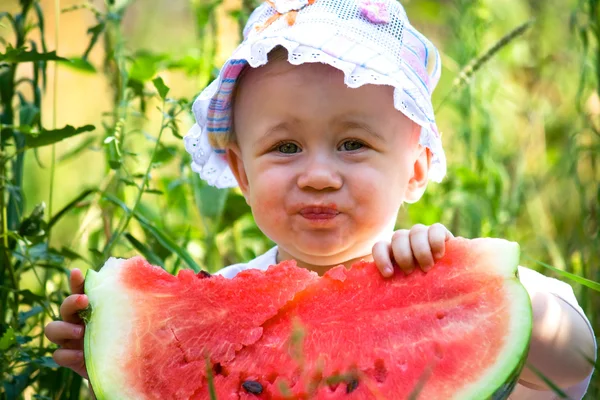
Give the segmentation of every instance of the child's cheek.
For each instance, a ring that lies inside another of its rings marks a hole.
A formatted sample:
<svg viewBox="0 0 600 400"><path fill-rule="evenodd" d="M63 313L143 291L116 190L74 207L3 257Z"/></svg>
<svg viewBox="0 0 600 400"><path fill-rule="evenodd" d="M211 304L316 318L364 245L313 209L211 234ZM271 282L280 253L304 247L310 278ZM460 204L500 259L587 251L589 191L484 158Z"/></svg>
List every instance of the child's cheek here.
<svg viewBox="0 0 600 400"><path fill-rule="evenodd" d="M360 188L355 188L354 193L356 208L356 217L360 219L360 225L367 231L379 230L388 225L391 220L395 219L398 208L401 203L401 199L398 199L394 190L390 190L389 184L383 186L380 182L384 179L364 179Z"/></svg>
<svg viewBox="0 0 600 400"><path fill-rule="evenodd" d="M284 218L283 209L284 200L277 195L278 190L273 190L272 186L270 191L263 188L260 194L254 197L251 202L251 206L254 217L257 223L260 225L268 224L273 225L281 224L285 222ZM261 226L262 229L268 229L271 227Z"/></svg>

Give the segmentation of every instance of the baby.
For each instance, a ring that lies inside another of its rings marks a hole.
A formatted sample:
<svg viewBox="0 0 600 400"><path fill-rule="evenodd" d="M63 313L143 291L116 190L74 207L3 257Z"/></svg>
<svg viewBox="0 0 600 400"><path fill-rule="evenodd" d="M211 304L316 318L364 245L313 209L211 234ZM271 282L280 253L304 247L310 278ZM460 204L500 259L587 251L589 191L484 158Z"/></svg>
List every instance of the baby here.
<svg viewBox="0 0 600 400"><path fill-rule="evenodd" d="M440 181L446 173L446 163L431 104L431 94L440 76L439 53L432 43L410 25L403 7L395 0L279 0L261 5L251 16L244 33L244 41L225 64L218 77L196 100L193 109L197 122L185 139L186 150L193 156L192 169L210 184L221 188L239 186L251 208L257 225L277 246L248 263L229 266L218 273L229 278L248 268L264 269L282 260L295 259L299 265L320 274L341 263L347 266L360 259L372 259L386 279L398 267L408 274L418 267L427 273L444 253L445 242L453 236L442 224L393 231L399 210L404 202L417 202L423 195L429 180ZM569 397L579 399L586 393L593 367L587 360L595 357L595 341L592 329L568 285L520 266L520 279L530 294L535 314L528 363L560 387ZM62 321L51 322L46 328L47 338L61 346L53 355L57 363L87 377L82 354L83 325L75 313L87 305L81 271L71 272L71 294L61 306ZM525 368L510 399L553 399L558 397L532 369Z"/></svg>

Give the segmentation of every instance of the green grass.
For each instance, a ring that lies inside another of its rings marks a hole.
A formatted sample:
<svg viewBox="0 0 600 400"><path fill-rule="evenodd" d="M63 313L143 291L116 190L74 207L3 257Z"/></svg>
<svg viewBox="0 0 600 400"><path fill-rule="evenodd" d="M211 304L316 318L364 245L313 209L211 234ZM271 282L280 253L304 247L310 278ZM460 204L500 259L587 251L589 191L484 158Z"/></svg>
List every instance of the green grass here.
<svg viewBox="0 0 600 400"><path fill-rule="evenodd" d="M180 9L158 0L111 2L98 6L84 1L56 16L56 4L12 0L0 14L0 351L1 399L37 398L62 399L88 398L85 382L65 369L57 369L50 356L55 347L43 339L43 325L58 315L58 306L67 294L70 268L98 268L109 255L128 257L137 253L172 272L182 268L216 270L225 265L253 258L272 245L259 231L243 198L236 190L220 191L205 185L192 172L180 138L191 124L190 101L214 76L215 68L235 42L254 1L243 1L243 9L227 13L219 2L179 0ZM600 282L600 8L599 0L457 1L405 1L412 23L433 40L441 51L444 71L433 99L449 162L449 174L442 184L431 184L423 200L402 210L398 227L442 222L457 235L468 237L495 236L519 242L524 256L520 263L571 283L596 332L600 332L600 298L595 290ZM597 372L586 398L600 398ZM57 36L46 24L71 30ZM45 41L58 37L52 47Z"/></svg>

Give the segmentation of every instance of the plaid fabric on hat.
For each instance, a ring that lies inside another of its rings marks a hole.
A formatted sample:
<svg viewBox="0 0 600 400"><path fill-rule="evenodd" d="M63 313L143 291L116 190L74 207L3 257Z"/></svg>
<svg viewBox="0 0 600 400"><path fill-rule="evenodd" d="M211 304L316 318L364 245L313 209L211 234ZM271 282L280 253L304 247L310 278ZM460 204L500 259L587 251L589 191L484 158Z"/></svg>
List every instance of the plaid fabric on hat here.
<svg viewBox="0 0 600 400"><path fill-rule="evenodd" d="M446 173L446 162L431 103L431 95L439 80L441 68L439 54L434 45L411 25L401 4L395 0L279 0L265 2L253 12L244 30L244 40L224 65L218 77L197 98L193 106L196 124L185 138L186 149L193 157L192 169L210 184L219 187L233 187L237 184L223 157L223 153L231 128L232 101L236 82L242 70L248 66L255 68L267 63L269 51L278 46L286 47L289 63L296 65L311 62L325 63L342 71L348 87L357 87L367 84L381 84L394 86L394 107L422 127L420 142L433 152L430 180L440 181Z"/></svg>

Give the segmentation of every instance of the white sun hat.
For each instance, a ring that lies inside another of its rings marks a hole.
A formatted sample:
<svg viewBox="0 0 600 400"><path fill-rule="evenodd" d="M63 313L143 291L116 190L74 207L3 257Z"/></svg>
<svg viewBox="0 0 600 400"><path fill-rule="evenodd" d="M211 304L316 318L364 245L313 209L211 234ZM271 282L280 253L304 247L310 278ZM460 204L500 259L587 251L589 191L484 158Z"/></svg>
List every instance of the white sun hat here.
<svg viewBox="0 0 600 400"><path fill-rule="evenodd" d="M446 175L446 160L431 101L431 95L440 77L441 66L439 54L434 45L411 25L401 4L396 0L268 0L253 12L244 30L244 40L225 63L218 76L194 101L193 110L196 122L184 139L186 149L192 156L192 169L211 185L221 188L235 187L237 183L226 161L224 147L232 125L232 103L235 85L242 70L248 66L256 68L267 63L269 52L279 45L287 49L289 62L294 65L306 63L324 63L343 71L346 85L353 88L368 84L388 85L394 87L394 107L421 126L420 143L431 150L432 158L429 179L438 182Z"/></svg>

